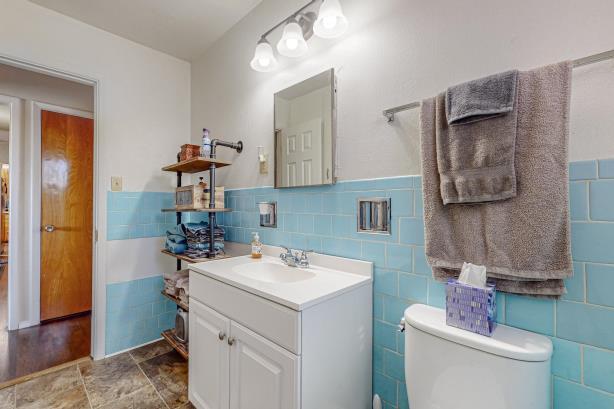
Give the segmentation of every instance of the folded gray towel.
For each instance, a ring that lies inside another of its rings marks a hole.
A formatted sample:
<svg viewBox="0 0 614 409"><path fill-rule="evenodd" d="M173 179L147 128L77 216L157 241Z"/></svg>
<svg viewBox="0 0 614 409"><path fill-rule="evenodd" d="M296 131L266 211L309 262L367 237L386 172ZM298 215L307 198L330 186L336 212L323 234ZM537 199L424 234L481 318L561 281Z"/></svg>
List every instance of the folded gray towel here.
<svg viewBox="0 0 614 409"><path fill-rule="evenodd" d="M508 199L516 196L516 172L514 163L517 128L516 94L518 71L510 71L449 88L440 98L445 99L446 112L438 109L436 118L437 132L437 161L440 178L441 196L444 204L455 203L476 203Z"/></svg>
<svg viewBox="0 0 614 409"><path fill-rule="evenodd" d="M512 111L515 104L518 70L512 70L453 86L448 88L446 92L446 112L448 125L459 125L471 123L503 115Z"/></svg>
<svg viewBox="0 0 614 409"><path fill-rule="evenodd" d="M464 261L486 266L488 276L494 278L500 290L513 293L557 297L565 292L563 279L573 275L570 251L568 197L568 155L569 109L571 78L571 64L567 62L520 73L518 87L518 127L515 156L519 195L508 200L469 206L454 204L444 206L441 197L436 144L437 118L444 116L445 100L443 95L423 101L421 112L421 131L425 236L426 255L435 278L442 281L449 276L457 276Z"/></svg>

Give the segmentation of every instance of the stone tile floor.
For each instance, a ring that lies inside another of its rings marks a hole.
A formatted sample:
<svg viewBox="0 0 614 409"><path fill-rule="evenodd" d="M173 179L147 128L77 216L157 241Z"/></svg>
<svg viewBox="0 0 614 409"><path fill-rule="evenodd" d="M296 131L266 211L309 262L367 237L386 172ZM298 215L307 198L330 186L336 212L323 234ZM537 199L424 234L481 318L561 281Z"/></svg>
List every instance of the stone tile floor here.
<svg viewBox="0 0 614 409"><path fill-rule="evenodd" d="M104 360L84 362L55 372L49 373L22 383L0 390L0 409L34 408L43 409L191 409L187 394L188 367L187 362L164 341L162 340Z"/></svg>

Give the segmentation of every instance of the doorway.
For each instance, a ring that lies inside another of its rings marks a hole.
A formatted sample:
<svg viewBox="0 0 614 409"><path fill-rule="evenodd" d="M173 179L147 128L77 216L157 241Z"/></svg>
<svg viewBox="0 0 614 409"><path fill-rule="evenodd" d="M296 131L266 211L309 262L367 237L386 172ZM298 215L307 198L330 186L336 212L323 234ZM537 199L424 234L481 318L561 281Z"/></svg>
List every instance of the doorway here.
<svg viewBox="0 0 614 409"><path fill-rule="evenodd" d="M10 158L4 165L2 135L0 130L0 247L0 387L16 382L35 373L92 356L92 323L95 215L94 210L94 87L0 63L0 104L8 98L20 116L8 120ZM8 225L10 229L3 229L3 211ZM10 257L3 254L4 247L10 249ZM11 327L3 317L10 317Z"/></svg>

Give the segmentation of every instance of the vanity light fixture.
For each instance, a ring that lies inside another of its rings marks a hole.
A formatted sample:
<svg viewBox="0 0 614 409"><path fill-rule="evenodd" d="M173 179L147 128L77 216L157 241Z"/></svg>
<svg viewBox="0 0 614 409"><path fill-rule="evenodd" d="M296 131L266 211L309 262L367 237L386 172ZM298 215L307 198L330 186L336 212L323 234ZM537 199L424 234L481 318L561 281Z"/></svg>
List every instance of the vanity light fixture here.
<svg viewBox="0 0 614 409"><path fill-rule="evenodd" d="M312 0L304 6L263 34L256 47L255 53L250 65L255 70L261 72L268 72L273 71L279 66L267 37L279 27L284 26L283 33L276 47L280 55L293 58L303 57L308 51L307 41L311 38L314 33L318 36L324 38L333 38L338 37L344 33L348 26L348 22L342 11L339 0ZM308 10L311 6L321 1L319 14Z"/></svg>
<svg viewBox="0 0 614 409"><path fill-rule="evenodd" d="M274 55L273 50L269 42L263 37L258 43L256 48L255 53L250 65L255 70L261 72L268 72L273 71L277 68L278 64L277 60Z"/></svg>
<svg viewBox="0 0 614 409"><path fill-rule="evenodd" d="M319 10L318 17L313 28L316 35L323 38L335 38L341 36L346 30L348 26L347 18L344 15L339 0L324 0Z"/></svg>
<svg viewBox="0 0 614 409"><path fill-rule="evenodd" d="M277 49L280 54L287 57L297 58L305 55L308 51L308 46L303 35L303 31L301 27L295 19L290 19L283 29L283 34L277 45Z"/></svg>

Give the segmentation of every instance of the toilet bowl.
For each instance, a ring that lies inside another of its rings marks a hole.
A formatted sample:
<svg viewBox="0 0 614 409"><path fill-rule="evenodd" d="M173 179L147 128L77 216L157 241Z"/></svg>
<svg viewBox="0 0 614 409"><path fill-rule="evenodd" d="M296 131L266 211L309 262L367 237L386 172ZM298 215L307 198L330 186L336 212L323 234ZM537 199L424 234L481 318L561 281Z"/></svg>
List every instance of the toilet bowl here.
<svg viewBox="0 0 614 409"><path fill-rule="evenodd" d="M550 368L552 349L552 343L547 337L511 327L499 325L491 338L446 325L445 310L415 303L405 311L405 374L410 407L416 409L549 409L551 397Z"/></svg>

